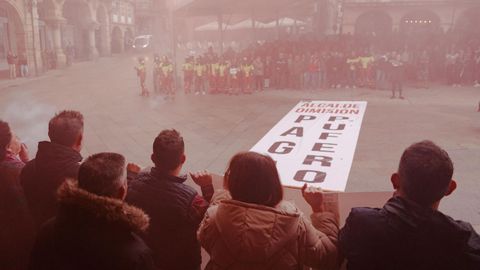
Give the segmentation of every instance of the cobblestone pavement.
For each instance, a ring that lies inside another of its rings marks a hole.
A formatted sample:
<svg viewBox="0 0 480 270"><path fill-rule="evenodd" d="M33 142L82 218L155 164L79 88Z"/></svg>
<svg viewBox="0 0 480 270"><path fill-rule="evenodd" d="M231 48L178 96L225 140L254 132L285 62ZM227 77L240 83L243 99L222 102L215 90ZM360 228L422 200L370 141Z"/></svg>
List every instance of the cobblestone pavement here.
<svg viewBox="0 0 480 270"><path fill-rule="evenodd" d="M457 191L441 203L442 210L456 218L480 224L480 113L476 112L480 95L480 89L471 87L453 88L443 86L420 89L407 88L405 92L406 100L389 99L390 93L386 91L359 89L347 89L325 90L313 92L269 90L261 93L239 96L215 95L198 96L179 94L174 102L166 102L159 96L144 98L140 96L135 75L133 57L102 58L95 62L78 63L68 69L52 71L39 78L0 81L0 117L8 120L34 153L36 149L36 142L47 138L47 122L54 112L65 108L80 110L86 117L85 142L83 156L102 151L113 151L123 153L130 161L146 166L150 165L151 143L161 129L174 128L180 131L185 138L187 158L186 170L206 169L222 174L230 157L237 152L249 149L301 99L332 100L367 100L368 104L346 191L380 191L391 190L389 182L390 175L396 168L403 149L414 142L425 139L433 140L449 152L455 164L455 177L459 185ZM294 201L302 200L297 191L288 193ZM151 84L151 76L147 78Z"/></svg>

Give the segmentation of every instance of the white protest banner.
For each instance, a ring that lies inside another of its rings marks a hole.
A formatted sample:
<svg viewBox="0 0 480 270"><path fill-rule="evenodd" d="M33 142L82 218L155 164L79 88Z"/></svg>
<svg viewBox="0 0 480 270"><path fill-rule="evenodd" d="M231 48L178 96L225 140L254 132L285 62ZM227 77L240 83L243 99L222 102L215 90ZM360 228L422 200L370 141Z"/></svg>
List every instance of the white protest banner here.
<svg viewBox="0 0 480 270"><path fill-rule="evenodd" d="M282 184L289 187L301 187L306 183L332 191L344 191L346 186L363 118L367 105L366 101L301 101L262 138L251 150L260 153L268 154L276 161Z"/></svg>
<svg viewBox="0 0 480 270"><path fill-rule="evenodd" d="M380 208L393 196L394 190L389 191L361 192L324 192L324 206L326 211L334 213L340 226L342 228L352 208L357 207L365 207ZM284 188L284 200L292 202L308 217L311 212L311 208L302 196L300 190L296 188ZM223 189L224 175L212 174L213 179L213 183L215 190Z"/></svg>

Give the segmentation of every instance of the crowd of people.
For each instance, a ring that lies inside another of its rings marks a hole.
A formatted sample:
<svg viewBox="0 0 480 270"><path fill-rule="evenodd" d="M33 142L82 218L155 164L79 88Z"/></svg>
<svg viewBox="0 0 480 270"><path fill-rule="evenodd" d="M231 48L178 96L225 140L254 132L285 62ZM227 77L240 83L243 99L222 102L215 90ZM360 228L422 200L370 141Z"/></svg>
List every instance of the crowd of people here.
<svg viewBox="0 0 480 270"><path fill-rule="evenodd" d="M178 69L183 71L183 88L185 93L204 94L226 93L231 94L251 93L255 91L261 91L267 88L282 89L315 90L337 88L355 88L360 87L376 89L388 89L392 91L392 98L403 98L402 90L405 83L418 88L429 88L430 83L440 83L455 87L464 86L480 87L480 47L473 43L462 47L449 43L434 42L427 45L409 45L400 41L393 46L379 47L366 40L352 36L341 36L319 41L300 40L292 41L275 41L253 44L242 50L236 51L230 48L220 54L211 47L204 52L186 57L182 67ZM168 77L173 81L171 72ZM154 75L154 84L158 87ZM165 83L170 87L170 80ZM160 89L165 87L160 83ZM170 65L171 61L165 60Z"/></svg>
<svg viewBox="0 0 480 270"><path fill-rule="evenodd" d="M301 269L305 266L322 269L336 269L346 260L348 269L480 269L480 237L469 223L454 220L438 210L439 202L455 190L457 184L452 178L454 167L448 153L430 141L415 142L403 152L397 171L392 174L391 180L395 193L382 209L354 208L341 229L335 215L325 209L321 190L305 185L300 192L313 211L308 219L293 203L285 200L275 161L268 156L252 152L237 153L231 158L224 176L223 189L214 190L212 176L206 171L189 173L194 183L200 187L201 194L185 183L187 176L181 172L186 160L184 139L175 129L162 130L153 140L151 158L154 166L145 170L129 162L121 154L104 152L91 155L82 162L81 152L84 139L84 117L78 111L60 111L48 123L49 141L39 142L37 154L32 160L27 149L7 123L0 120L0 269L140 269L199 270L202 264L201 247L211 256L205 269Z"/></svg>
<svg viewBox="0 0 480 270"><path fill-rule="evenodd" d="M9 79L15 79L19 77L29 77L29 65L27 57L26 52L22 52L18 55L12 51L7 52L7 63L9 66ZM58 68L58 64L57 53L52 49L44 49L41 55L45 70L56 69ZM64 49L66 60L66 66L72 65L75 53L75 49L71 43L67 43Z"/></svg>

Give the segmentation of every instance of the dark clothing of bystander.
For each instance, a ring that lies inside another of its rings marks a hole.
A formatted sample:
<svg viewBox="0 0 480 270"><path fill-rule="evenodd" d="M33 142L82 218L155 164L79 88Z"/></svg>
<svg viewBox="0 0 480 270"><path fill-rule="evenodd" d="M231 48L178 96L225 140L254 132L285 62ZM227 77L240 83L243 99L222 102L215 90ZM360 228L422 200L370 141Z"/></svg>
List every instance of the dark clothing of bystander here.
<svg viewBox="0 0 480 270"><path fill-rule="evenodd" d="M279 58L276 62L275 64L275 68L274 75L275 80L274 84L277 89L285 89L287 88L288 80L288 64L287 60L283 58Z"/></svg>
<svg viewBox="0 0 480 270"><path fill-rule="evenodd" d="M10 65L17 65L18 63L18 56L16 54L12 53L8 53L7 56L7 63Z"/></svg>
<svg viewBox="0 0 480 270"><path fill-rule="evenodd" d="M423 207L399 197L393 197L386 203L382 209L374 208L353 208L346 222L339 234L339 247L348 262L347 269L351 270L364 269L372 270L385 269L458 269L467 270L480 269L480 238L469 223L454 220L438 211Z"/></svg>
<svg viewBox="0 0 480 270"><path fill-rule="evenodd" d="M82 270L86 269L93 270L102 270L106 269L119 270L151 270L155 269L150 250L136 233L143 231L148 227L149 221L148 216L138 208L133 207L118 199L100 196L86 191L67 181L61 187L58 194L59 200L59 212L57 216L46 223L39 233L32 253L30 265L30 270Z"/></svg>
<svg viewBox="0 0 480 270"><path fill-rule="evenodd" d="M5 270L15 270L26 269L28 257L34 236L33 223L31 219L25 197L19 181L20 173L25 164L15 156L7 154L5 158L0 163L0 269Z"/></svg>
<svg viewBox="0 0 480 270"><path fill-rule="evenodd" d="M37 228L38 228L45 222L56 215L57 207L56 191L61 184L68 178L76 179L82 157L78 152L69 147L47 141L39 142L36 158L28 162L22 171L21 176L21 184L24 190L30 210Z"/></svg>
<svg viewBox="0 0 480 270"><path fill-rule="evenodd" d="M391 60L390 63L391 65L389 74L389 78L392 86L391 89L392 93L392 97L395 97L397 91L399 93L399 97L402 97L404 74L404 65L401 61L395 60Z"/></svg>
<svg viewBox="0 0 480 270"><path fill-rule="evenodd" d="M209 205L208 201L210 200L213 194L213 185L202 191L204 197L199 196L193 188L184 184L186 177L180 177L172 176L153 167L149 173L141 173L129 185L129 191L126 201L144 210L151 218L150 227L146 233L142 237L148 245L153 250L156 266L161 269L178 270L195 270L200 269L201 261L200 245L197 240L196 232L203 217Z"/></svg>

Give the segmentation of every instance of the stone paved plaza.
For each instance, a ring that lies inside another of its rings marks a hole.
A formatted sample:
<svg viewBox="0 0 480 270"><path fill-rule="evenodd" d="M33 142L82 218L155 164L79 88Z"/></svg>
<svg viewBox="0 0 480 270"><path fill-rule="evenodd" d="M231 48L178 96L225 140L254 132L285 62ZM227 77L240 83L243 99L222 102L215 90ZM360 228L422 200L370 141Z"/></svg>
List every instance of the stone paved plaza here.
<svg viewBox="0 0 480 270"><path fill-rule="evenodd" d="M250 149L278 121L298 102L305 99L326 100L364 100L368 103L346 191L390 191L390 174L396 169L402 150L412 143L424 139L431 139L447 150L455 163L455 178L458 182L458 190L441 204L442 210L456 218L467 220L474 224L480 224L480 113L476 112L480 95L480 89L471 87L453 88L442 86L425 89L407 88L404 93L406 100L390 99L388 91L361 89L340 89L311 92L270 90L252 95L236 96L219 95L211 96L199 96L179 94L174 102L165 102L159 97L144 98L139 95L133 57L102 58L95 62L78 63L68 69L51 71L41 77L0 82L0 117L8 121L30 148L33 156L36 149L36 142L47 138L47 122L55 111L68 108L81 111L86 119L85 138L83 156L102 151L113 151L123 153L130 161L146 166L150 166L151 143L161 129L174 128L180 131L185 138L187 158L186 170L206 169L216 173L223 173L230 157L237 152ZM292 199L301 200L299 193L293 193Z"/></svg>

